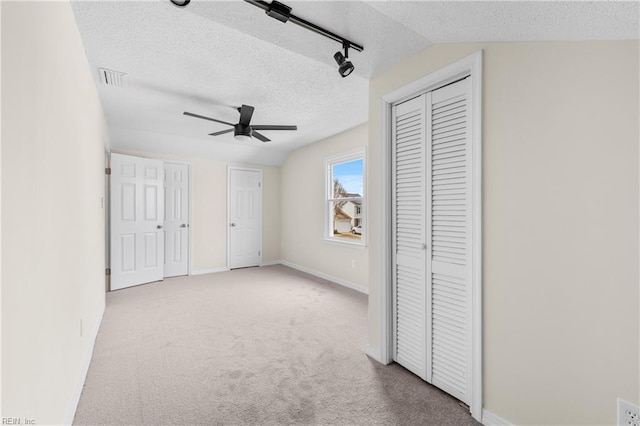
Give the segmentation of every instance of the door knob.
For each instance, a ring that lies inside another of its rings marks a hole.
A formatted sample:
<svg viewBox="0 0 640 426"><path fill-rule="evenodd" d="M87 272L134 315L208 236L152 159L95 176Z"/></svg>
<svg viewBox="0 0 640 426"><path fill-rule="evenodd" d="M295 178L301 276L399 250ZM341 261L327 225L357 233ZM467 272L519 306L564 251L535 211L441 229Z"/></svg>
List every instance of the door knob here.
<svg viewBox="0 0 640 426"><path fill-rule="evenodd" d="M180 226L181 228L185 228L189 226L186 224L181 224Z"/></svg>
<svg viewBox="0 0 640 426"><path fill-rule="evenodd" d="M424 243L421 245L421 249L424 250L428 249L427 248L427 244L425 243Z"/></svg>
<svg viewBox="0 0 640 426"><path fill-rule="evenodd" d="M230 223L231 228L232 227L235 227L236 225L236 223Z"/></svg>
<svg viewBox="0 0 640 426"><path fill-rule="evenodd" d="M163 225L157 225L157 229L162 229L163 227Z"/></svg>

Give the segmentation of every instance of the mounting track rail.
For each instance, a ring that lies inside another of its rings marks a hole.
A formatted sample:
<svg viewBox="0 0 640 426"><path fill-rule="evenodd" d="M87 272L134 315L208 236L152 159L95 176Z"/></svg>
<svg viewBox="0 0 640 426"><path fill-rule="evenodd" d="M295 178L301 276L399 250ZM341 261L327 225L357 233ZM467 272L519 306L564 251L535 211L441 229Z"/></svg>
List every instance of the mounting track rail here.
<svg viewBox="0 0 640 426"><path fill-rule="evenodd" d="M246 2L262 9L270 16L282 22L291 22L301 27L333 40L340 43L345 47L351 48L357 51L362 52L364 48L360 45L308 21L290 13L291 8L274 0L270 4L262 0L244 0Z"/></svg>

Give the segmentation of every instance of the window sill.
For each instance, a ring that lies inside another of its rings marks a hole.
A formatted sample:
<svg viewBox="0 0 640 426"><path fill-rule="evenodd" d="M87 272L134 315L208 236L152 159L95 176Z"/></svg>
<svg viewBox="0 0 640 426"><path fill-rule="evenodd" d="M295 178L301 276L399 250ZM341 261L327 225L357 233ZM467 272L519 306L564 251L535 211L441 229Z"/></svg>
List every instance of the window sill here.
<svg viewBox="0 0 640 426"><path fill-rule="evenodd" d="M362 250L367 248L366 242L365 241L357 242L352 241L348 241L341 239L338 238L324 237L323 240L328 243L337 245L346 246L351 248L360 249Z"/></svg>

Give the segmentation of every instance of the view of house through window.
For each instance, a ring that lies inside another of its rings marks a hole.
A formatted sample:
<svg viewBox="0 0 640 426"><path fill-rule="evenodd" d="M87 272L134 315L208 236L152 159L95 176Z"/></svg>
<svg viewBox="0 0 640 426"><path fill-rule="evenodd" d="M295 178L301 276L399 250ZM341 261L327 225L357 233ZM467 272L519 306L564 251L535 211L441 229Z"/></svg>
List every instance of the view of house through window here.
<svg viewBox="0 0 640 426"><path fill-rule="evenodd" d="M329 162L329 177L328 186L330 184L328 201L329 223L330 233L329 238L338 238L346 241L361 242L364 231L363 215L364 175L364 159L361 154L347 161Z"/></svg>

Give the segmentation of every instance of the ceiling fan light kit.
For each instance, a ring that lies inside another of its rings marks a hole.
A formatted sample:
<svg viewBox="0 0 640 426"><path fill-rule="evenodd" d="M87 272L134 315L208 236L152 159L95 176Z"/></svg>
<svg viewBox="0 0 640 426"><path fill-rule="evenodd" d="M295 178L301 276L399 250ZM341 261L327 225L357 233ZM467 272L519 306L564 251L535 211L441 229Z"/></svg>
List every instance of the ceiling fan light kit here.
<svg viewBox="0 0 640 426"><path fill-rule="evenodd" d="M270 3L260 0L245 0L246 2L264 10L267 15L283 23L291 22L301 27L333 40L340 43L346 52L343 56L341 52L334 53L334 58L339 66L339 73L344 78L351 74L355 68L352 62L347 60L348 56L348 49L351 48L361 52L363 51L363 46L354 43L347 39L321 27L296 16L291 13L292 8L275 0Z"/></svg>

